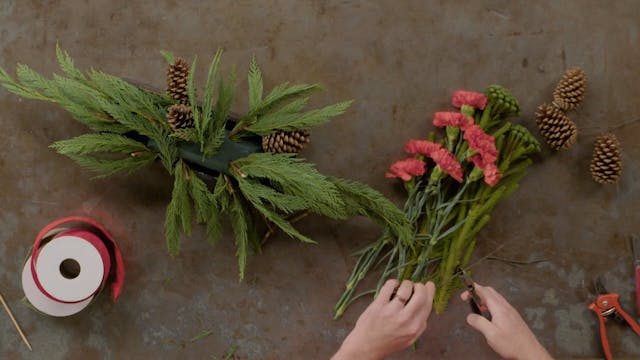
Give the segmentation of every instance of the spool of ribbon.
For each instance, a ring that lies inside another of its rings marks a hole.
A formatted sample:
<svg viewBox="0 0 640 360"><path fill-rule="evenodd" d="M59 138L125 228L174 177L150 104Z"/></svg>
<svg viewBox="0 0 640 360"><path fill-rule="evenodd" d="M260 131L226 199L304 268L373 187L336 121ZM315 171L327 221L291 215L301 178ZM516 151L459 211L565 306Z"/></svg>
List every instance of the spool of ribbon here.
<svg viewBox="0 0 640 360"><path fill-rule="evenodd" d="M26 298L38 310L48 315L60 317L72 315L84 309L104 287L110 279L113 300L116 302L122 290L125 272L121 253L114 239L102 225L89 218L78 216L72 216L55 221L44 227L37 236L30 255L25 264L22 274L22 283Z"/></svg>

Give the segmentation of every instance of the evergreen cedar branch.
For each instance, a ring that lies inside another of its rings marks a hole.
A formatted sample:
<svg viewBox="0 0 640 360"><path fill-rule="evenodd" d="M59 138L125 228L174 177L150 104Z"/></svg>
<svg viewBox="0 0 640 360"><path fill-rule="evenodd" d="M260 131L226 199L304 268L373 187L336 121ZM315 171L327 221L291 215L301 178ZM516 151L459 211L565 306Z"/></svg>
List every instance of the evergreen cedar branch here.
<svg viewBox="0 0 640 360"><path fill-rule="evenodd" d="M188 81L189 102L193 111L195 127L174 132L167 122L166 111L175 102L169 96L145 90L117 77L95 70L84 72L77 69L69 55L57 46L56 53L63 75L54 74L52 79L46 79L26 65L18 64L15 81L4 69L0 68L0 83L11 92L26 98L46 101L59 105L93 132L70 139L55 142L50 147L101 177L135 171L159 159L174 179L172 195L166 213L165 229L167 246L171 255L179 254L181 234L191 234L192 213L198 223L205 223L209 241L214 243L223 235L222 216L230 216L236 240L240 280L243 276L249 252L259 250L262 242L255 230L255 219L261 218L291 236L305 242L314 242L293 227L287 216L302 211L308 211L336 219L344 219L361 214L392 230L395 238L406 242L413 235L412 227L402 212L378 192L361 183L324 176L306 161L286 154L255 153L230 163L229 175L219 174L212 183L206 183L179 155L179 144L186 142L197 143L204 157L215 155L227 137L237 141L252 135L264 135L275 131L308 129L322 124L343 113L352 101L347 101L308 111L303 111L312 93L321 89L318 85L290 85L286 83L276 86L264 97L262 75L255 59L251 61L248 74L249 110L239 119L230 133L225 132L234 97L235 71L231 71L226 78L220 75L221 50L216 53L209 65L202 104L198 104L193 76L196 64L194 59ZM143 135L155 143L153 148L130 137L131 132ZM169 62L173 62L173 54L162 52Z"/></svg>

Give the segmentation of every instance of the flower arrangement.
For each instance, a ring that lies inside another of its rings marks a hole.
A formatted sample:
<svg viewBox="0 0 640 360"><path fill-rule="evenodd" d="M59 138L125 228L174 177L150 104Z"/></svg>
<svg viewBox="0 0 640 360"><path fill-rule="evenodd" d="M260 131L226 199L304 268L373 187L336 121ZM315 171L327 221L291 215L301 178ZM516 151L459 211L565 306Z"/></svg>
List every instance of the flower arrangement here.
<svg viewBox="0 0 640 360"><path fill-rule="evenodd" d="M57 141L50 147L102 177L120 173L129 173L157 162L161 163L173 178L173 191L166 211L165 224L166 244L171 255L179 254L182 234L191 235L192 221L206 225L208 241L214 243L222 237L224 217L228 217L234 230L240 280L244 277L248 254L258 251L270 235L278 229L290 236L304 242L315 242L292 225L309 212L337 219L344 219L359 215L365 216L390 229L394 236L405 240L411 237L411 226L402 211L378 192L361 183L323 175L310 163L296 156L297 151L308 142L308 129L321 125L346 111L352 101L343 102L316 109L305 110L311 94L321 89L317 84L280 84L264 95L261 70L253 58L247 75L249 108L244 114L231 114L235 91L235 71L223 76L220 69L222 51L218 51L209 64L202 100L197 98L194 75L196 60L190 64L168 52L162 52L169 64L167 75L167 91L156 91L96 70L84 72L75 67L69 55L57 46L57 56L62 72L49 80L22 63L17 65L16 80L0 67L0 84L10 91L25 98L51 102L64 108L79 122L85 125L91 132L71 139ZM269 230L261 238L255 227L262 220Z"/></svg>
<svg viewBox="0 0 640 360"><path fill-rule="evenodd" d="M532 161L532 156L540 151L540 144L525 127L505 120L519 114L519 103L506 88L491 84L484 94L466 91L455 91L451 104L460 110L452 112L436 112L433 118L433 126L444 129L445 135L438 141L433 131L427 140L409 140L403 148L411 157L393 163L385 177L402 179L408 196L403 210L416 231L408 241L395 238L390 228L386 229L378 240L359 252L359 258L346 284L346 289L334 308L336 317L341 316L352 301L358 297L354 295L359 282L375 267L383 267L375 293L387 278L393 276L414 281L435 281L437 290L434 305L437 312L443 311L453 291L462 285L455 275L457 267L467 267L476 241L476 235L489 221L491 212L498 202L516 190Z"/></svg>

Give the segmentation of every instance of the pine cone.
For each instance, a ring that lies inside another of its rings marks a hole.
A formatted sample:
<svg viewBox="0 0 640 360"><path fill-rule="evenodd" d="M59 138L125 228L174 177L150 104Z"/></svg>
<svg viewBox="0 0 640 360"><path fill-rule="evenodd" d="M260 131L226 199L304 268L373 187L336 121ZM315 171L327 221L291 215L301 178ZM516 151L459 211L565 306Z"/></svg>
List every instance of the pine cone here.
<svg viewBox="0 0 640 360"><path fill-rule="evenodd" d="M175 130L181 129L190 128L194 127L194 122L191 109L188 105L179 104L175 104L169 107L167 115L167 120L171 127Z"/></svg>
<svg viewBox="0 0 640 360"><path fill-rule="evenodd" d="M621 174L622 168L620 145L615 135L611 134L605 134L598 137L595 142L592 158L590 166L590 170L592 177L597 183L604 184L611 184L616 183L619 179Z"/></svg>
<svg viewBox="0 0 640 360"><path fill-rule="evenodd" d="M574 144L577 138L577 127L564 113L560 108L552 104L543 104L538 107L538 111L536 113L536 122L540 133L545 139L547 143L553 150L568 149Z"/></svg>
<svg viewBox="0 0 640 360"><path fill-rule="evenodd" d="M279 153L298 153L303 149L310 140L310 132L307 130L298 130L296 131L278 131L262 137L262 147L264 152Z"/></svg>
<svg viewBox="0 0 640 360"><path fill-rule="evenodd" d="M554 102L557 106L566 111L576 109L580 104L584 98L586 89L586 76L583 70L579 67L575 67L567 70L562 78L557 85L553 93Z"/></svg>
<svg viewBox="0 0 640 360"><path fill-rule="evenodd" d="M176 58L175 62L169 66L167 73L167 93L180 104L189 104L189 101L187 85L187 81L189 74L189 65L183 58Z"/></svg>

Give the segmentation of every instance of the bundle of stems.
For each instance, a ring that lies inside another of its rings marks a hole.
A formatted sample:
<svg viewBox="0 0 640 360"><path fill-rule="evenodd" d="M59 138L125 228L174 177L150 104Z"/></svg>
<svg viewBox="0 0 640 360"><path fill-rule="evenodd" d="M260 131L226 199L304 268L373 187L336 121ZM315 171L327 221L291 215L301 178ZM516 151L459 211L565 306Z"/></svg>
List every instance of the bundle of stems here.
<svg viewBox="0 0 640 360"><path fill-rule="evenodd" d="M492 84L487 90L485 95L474 93L476 97L481 97L487 103L474 106L462 103L459 114L445 113L450 117L460 120L447 123L445 136L435 143L435 133L429 134L429 140L421 143L440 148L439 152L448 152L460 165L457 175L455 170L456 165L442 163L439 156L432 155L436 166L423 153L405 161L410 163L425 162L428 170L403 168L410 175L403 178L407 196L404 212L415 229L413 238L408 241L400 241L388 230L384 231L379 239L359 252L359 258L347 281L345 290L335 307L336 318L342 315L348 306L361 295L355 295L358 284L374 269L381 271L376 289L362 294L377 293L385 280L392 277L422 282L434 280L437 289L433 304L437 312L442 312L453 292L462 285L455 273L458 267L468 266L475 245L478 232L489 222L491 212L498 203L516 190L533 161L532 156L540 151L540 144L525 127L508 122L507 118L519 114L519 104L507 89ZM481 160L482 156L490 157L472 136L470 127L475 124L484 132L483 139L492 141L497 153L494 160L494 173ZM441 121L444 113L436 113L433 124L444 127ZM413 154L412 145L420 141L411 140L404 149ZM396 178L398 162L391 169L396 171Z"/></svg>

